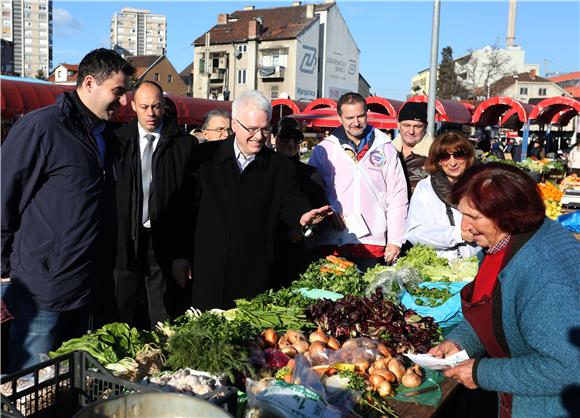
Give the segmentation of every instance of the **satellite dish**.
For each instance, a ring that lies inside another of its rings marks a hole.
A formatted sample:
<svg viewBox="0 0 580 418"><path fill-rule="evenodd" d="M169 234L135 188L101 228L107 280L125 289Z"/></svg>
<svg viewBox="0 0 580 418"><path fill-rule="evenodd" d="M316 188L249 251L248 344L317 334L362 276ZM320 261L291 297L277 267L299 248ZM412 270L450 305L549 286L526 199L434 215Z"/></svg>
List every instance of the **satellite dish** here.
<svg viewBox="0 0 580 418"><path fill-rule="evenodd" d="M242 53L240 51L236 50L233 54L236 59L239 59L242 55Z"/></svg>

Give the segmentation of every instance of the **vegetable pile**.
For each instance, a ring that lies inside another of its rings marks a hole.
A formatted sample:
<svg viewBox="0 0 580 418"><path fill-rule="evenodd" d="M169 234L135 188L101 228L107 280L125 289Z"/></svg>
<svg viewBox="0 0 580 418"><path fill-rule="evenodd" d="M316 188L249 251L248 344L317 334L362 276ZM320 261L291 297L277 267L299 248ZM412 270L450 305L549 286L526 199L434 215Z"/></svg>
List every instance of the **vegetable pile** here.
<svg viewBox="0 0 580 418"><path fill-rule="evenodd" d="M369 297L357 297L349 295L335 302L327 300L319 300L307 310L307 317L330 335L340 339L348 337L366 337L382 340L390 348L399 353L410 352L426 353L440 338L439 328L431 317L421 317L412 310L406 310L399 305L384 299L381 289L379 288Z"/></svg>

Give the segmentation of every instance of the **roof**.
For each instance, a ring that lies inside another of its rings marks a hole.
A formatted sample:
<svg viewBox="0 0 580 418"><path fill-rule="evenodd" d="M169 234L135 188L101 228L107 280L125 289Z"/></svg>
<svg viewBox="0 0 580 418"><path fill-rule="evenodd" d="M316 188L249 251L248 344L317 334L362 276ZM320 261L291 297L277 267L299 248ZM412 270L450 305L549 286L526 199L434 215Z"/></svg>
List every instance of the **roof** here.
<svg viewBox="0 0 580 418"><path fill-rule="evenodd" d="M515 84L516 80L515 75L507 75L491 84L491 90L497 92L501 92L508 87ZM520 82L532 83L537 82L548 83L553 81L535 74L534 78L529 72L517 73L517 81Z"/></svg>
<svg viewBox="0 0 580 418"><path fill-rule="evenodd" d="M227 23L214 25L210 30L211 44L220 44L246 41L248 37L249 22L257 18L261 18L263 23L263 30L259 37L262 41L286 39L291 39L295 38L307 27L313 22L319 18L316 15L312 18L306 18L307 6L295 6L247 10L239 10L227 15ZM334 6L334 3L326 4L314 4L314 13L327 10ZM199 46L205 44L205 33L194 41L194 45Z"/></svg>
<svg viewBox="0 0 580 418"><path fill-rule="evenodd" d="M179 74L182 77L188 77L192 74L193 66L193 62L192 62L182 70Z"/></svg>
<svg viewBox="0 0 580 418"><path fill-rule="evenodd" d="M129 63L136 68L135 78L140 78L153 64L159 60L163 56L155 55L148 56L127 56L126 59Z"/></svg>
<svg viewBox="0 0 580 418"><path fill-rule="evenodd" d="M579 80L579 84L580 82L580 71L576 71L578 72L572 72L551 77L548 77L549 80L554 82L557 83L572 80Z"/></svg>

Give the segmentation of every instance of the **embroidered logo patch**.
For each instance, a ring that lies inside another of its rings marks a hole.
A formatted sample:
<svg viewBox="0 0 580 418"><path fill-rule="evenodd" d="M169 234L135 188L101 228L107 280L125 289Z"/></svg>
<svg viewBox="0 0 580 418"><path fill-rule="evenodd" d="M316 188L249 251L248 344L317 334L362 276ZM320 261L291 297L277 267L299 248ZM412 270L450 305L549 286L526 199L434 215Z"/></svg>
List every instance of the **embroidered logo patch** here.
<svg viewBox="0 0 580 418"><path fill-rule="evenodd" d="M386 158L383 152L379 150L375 150L371 152L369 157L370 159L371 164L376 167L380 167L384 165L386 162Z"/></svg>

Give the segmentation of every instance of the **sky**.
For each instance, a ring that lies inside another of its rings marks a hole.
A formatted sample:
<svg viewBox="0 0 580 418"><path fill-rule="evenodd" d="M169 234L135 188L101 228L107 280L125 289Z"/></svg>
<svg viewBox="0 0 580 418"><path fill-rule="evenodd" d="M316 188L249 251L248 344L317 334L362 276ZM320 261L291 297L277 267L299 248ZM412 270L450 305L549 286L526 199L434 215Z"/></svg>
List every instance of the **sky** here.
<svg viewBox="0 0 580 418"><path fill-rule="evenodd" d="M360 51L360 72L370 84L372 93L390 99L404 100L410 91L411 78L417 73L429 67L433 13L433 1L354 1L336 0L337 4ZM125 7L143 8L167 16L167 56L178 71L182 71L193 59L192 41L215 25L218 13L231 13L248 5L254 5L258 8L289 6L293 1L278 2L257 0L231 1L194 1L190 0L172 1L67 1L53 0L53 67L63 62L77 64L88 51L100 47L110 47L110 24L113 14ZM515 43L524 47L526 64L540 64L540 76L547 71L564 73L580 70L580 2L576 0L560 1L542 0L518 0L515 36ZM504 47L507 29L508 11L508 0L483 1L461 1L441 0L440 7L439 51L446 46L452 46L455 58L462 56L469 50L495 44ZM302 3L323 3L308 0Z"/></svg>

